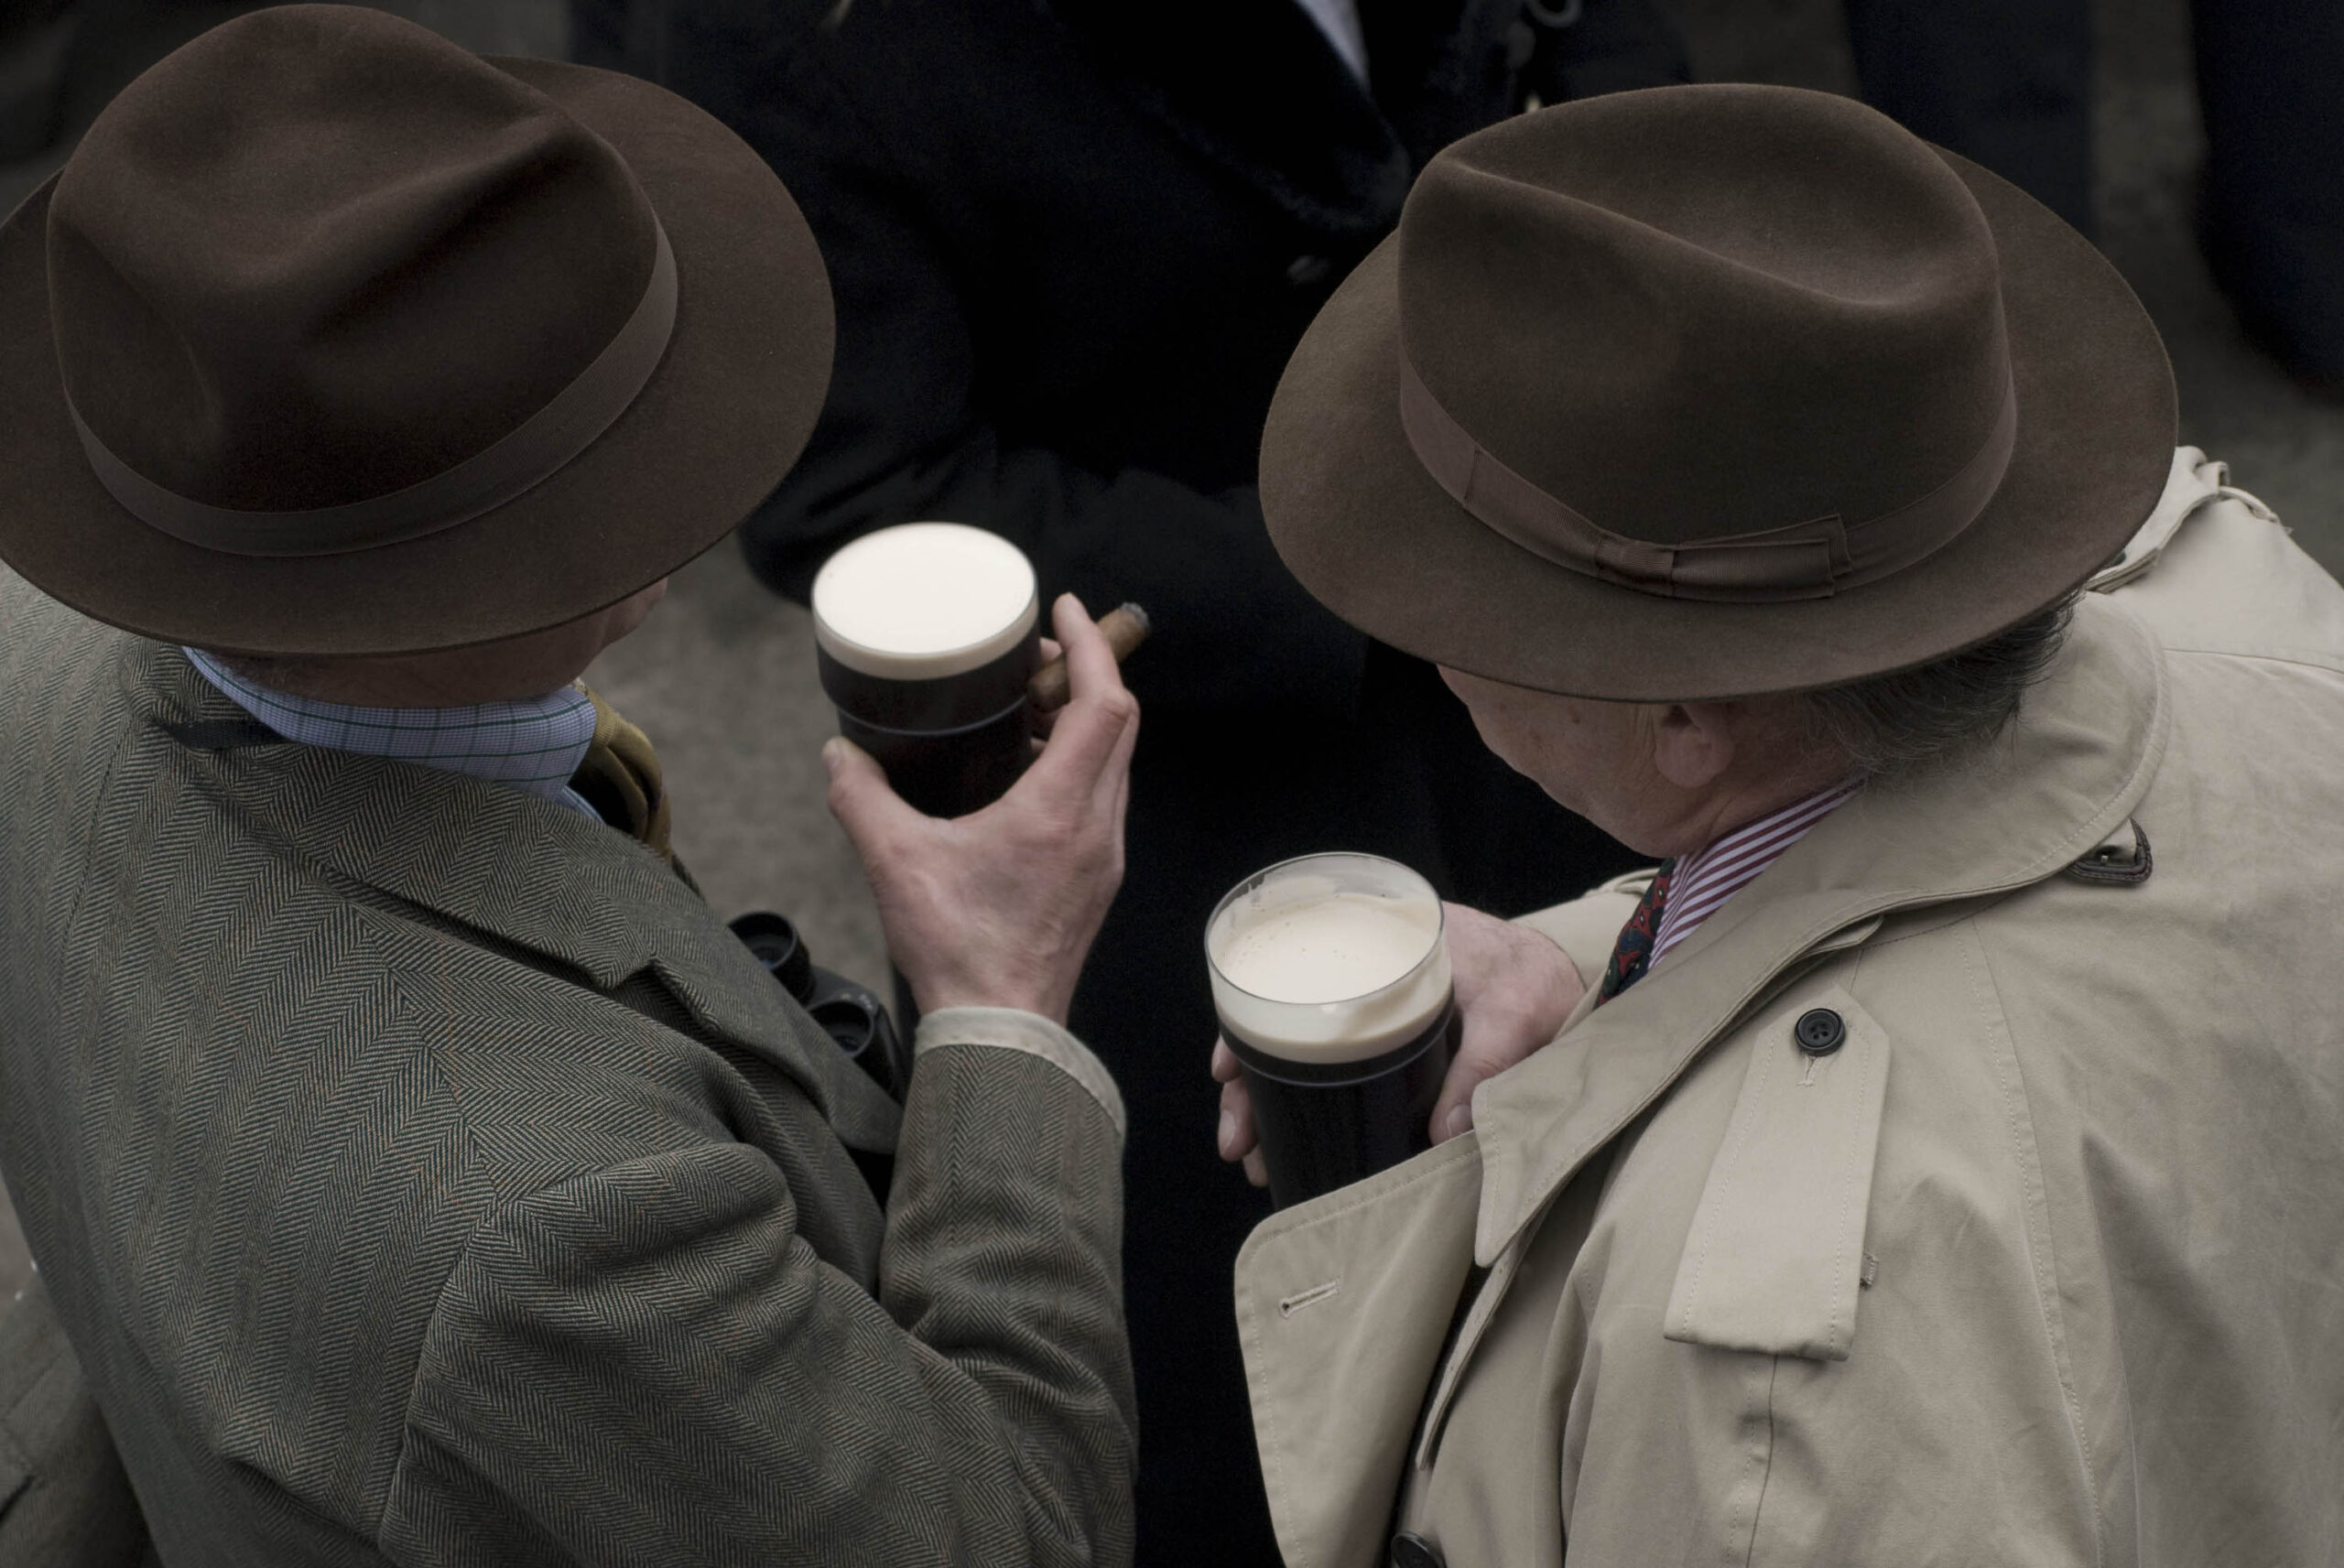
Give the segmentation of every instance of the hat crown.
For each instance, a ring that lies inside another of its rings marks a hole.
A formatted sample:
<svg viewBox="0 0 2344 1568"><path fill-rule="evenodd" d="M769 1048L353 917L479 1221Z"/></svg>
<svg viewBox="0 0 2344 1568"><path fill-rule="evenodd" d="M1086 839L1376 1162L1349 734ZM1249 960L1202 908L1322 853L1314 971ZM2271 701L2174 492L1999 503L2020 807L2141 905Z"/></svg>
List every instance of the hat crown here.
<svg viewBox="0 0 2344 1568"><path fill-rule="evenodd" d="M544 94L417 26L358 6L318 4L256 12L205 34L135 81L98 119L60 179L49 213L50 311L62 381L77 413L95 437L143 479L205 505L250 511L303 511L370 500L423 482L488 449L537 413L594 361L642 301L659 240L650 204L618 154Z"/></svg>
<svg viewBox="0 0 2344 1568"><path fill-rule="evenodd" d="M2011 395L1995 241L1964 182L1924 145L1861 104L1816 92L1755 86L1663 89L1587 101L1504 123L1456 144L1427 167L1401 219L1398 287L1401 351L1438 404L1499 462L1607 532L1664 546L1748 535L1824 516L1857 523L1907 508L1979 458Z"/></svg>

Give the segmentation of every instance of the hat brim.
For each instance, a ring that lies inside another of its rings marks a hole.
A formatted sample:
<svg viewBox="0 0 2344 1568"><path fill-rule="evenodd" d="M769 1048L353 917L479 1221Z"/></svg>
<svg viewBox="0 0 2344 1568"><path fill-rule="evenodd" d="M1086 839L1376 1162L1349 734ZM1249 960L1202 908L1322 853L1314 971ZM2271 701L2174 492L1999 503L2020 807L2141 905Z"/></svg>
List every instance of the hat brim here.
<svg viewBox="0 0 2344 1568"><path fill-rule="evenodd" d="M2058 600L2116 555L2156 504L2170 470L2177 411L2169 363L2153 323L2115 269L2079 234L2008 182L1955 155L1942 153L1983 209L1997 244L2020 417L2016 447L2006 477L1984 512L1951 543L1896 574L1828 598L1762 603L1675 600L1604 582L1533 555L1472 517L1427 475L1405 439L1398 413L1397 235L1385 239L1340 286L1303 338L1281 379L1264 430L1261 468L1262 503L1274 545L1304 587L1346 622L1407 653L1475 676L1537 689L1608 700L1675 701L1746 697L1833 686L1915 666L1970 647Z"/></svg>
<svg viewBox="0 0 2344 1568"><path fill-rule="evenodd" d="M90 616L150 637L248 654L353 655L417 652L483 643L555 626L605 607L657 580L721 540L783 477L808 438L828 388L834 339L829 285L811 231L777 178L732 131L678 96L633 77L561 62L503 58L489 62L547 94L615 148L637 178L667 232L677 260L680 300L669 346L656 372L629 408L579 457L514 501L461 524L396 545L331 556L261 558L206 550L146 525L122 508L93 477L68 416L50 331L45 237L52 178L0 226L0 558L45 592Z"/></svg>

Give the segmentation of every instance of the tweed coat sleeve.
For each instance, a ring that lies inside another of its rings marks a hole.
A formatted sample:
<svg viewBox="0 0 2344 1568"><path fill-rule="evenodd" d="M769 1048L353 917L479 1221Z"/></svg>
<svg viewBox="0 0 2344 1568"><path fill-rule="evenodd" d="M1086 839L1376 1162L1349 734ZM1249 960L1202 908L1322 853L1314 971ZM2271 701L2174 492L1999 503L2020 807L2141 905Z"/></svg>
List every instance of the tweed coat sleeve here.
<svg viewBox="0 0 2344 1568"><path fill-rule="evenodd" d="M1098 1099L1057 1065L1018 1052L957 1046L925 1053L906 1104L876 1297L819 1259L797 1228L791 1192L773 1162L749 1145L711 1142L652 1153L520 1195L480 1227L450 1278L426 1340L381 1545L395 1561L436 1563L1089 1564L1129 1562L1134 1419L1121 1316L1119 1132Z"/></svg>

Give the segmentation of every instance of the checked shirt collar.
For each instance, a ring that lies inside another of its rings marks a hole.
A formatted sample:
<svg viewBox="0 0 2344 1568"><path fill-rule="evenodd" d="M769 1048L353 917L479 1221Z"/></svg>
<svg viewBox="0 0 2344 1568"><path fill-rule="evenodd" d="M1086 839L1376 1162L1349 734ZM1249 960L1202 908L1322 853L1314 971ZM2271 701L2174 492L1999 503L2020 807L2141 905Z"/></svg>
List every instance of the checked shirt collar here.
<svg viewBox="0 0 2344 1568"><path fill-rule="evenodd" d="M589 751L597 723L592 700L573 685L537 698L448 708L389 708L345 705L280 693L237 675L201 650L187 647L185 654L199 673L256 719L290 741L406 761L514 787L601 819L569 784Z"/></svg>

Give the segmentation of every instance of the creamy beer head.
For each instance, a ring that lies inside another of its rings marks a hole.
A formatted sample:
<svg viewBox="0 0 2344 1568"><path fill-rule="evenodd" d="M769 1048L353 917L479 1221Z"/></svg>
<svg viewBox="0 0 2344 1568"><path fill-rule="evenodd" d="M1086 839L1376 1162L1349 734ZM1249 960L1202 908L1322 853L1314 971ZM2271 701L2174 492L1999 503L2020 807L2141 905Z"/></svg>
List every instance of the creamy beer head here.
<svg viewBox="0 0 2344 1568"><path fill-rule="evenodd" d="M1284 862L1249 879L1224 900L1208 925L1207 948L1216 1008L1226 1029L1260 1052L1302 1063L1330 1064L1363 1060L1409 1044L1441 1018L1449 1001L1451 976L1438 894L1419 875L1393 861L1360 854L1325 854Z"/></svg>
<svg viewBox="0 0 2344 1568"><path fill-rule="evenodd" d="M852 542L830 557L814 581L811 597L818 643L833 660L861 674L890 680L939 679L976 670L1014 651L1036 626L1038 601L1035 572L1023 552L1008 541L978 527L929 521L881 529Z"/></svg>
<svg viewBox="0 0 2344 1568"><path fill-rule="evenodd" d="M815 578L812 591L819 680L838 711L841 735L877 760L897 795L924 814L952 818L983 807L1013 787L1032 756L1028 684L1040 660L1036 574L1022 552L1005 539L973 526L931 522L888 527L852 542L831 556Z"/></svg>

